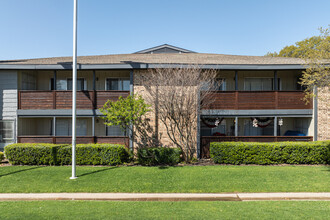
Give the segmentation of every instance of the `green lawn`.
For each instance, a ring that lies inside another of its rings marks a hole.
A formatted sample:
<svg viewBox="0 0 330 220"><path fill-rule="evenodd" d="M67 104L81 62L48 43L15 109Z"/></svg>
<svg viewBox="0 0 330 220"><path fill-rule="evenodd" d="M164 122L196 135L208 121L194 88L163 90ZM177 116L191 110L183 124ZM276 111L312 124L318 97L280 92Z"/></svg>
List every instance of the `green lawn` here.
<svg viewBox="0 0 330 220"><path fill-rule="evenodd" d="M4 166L0 168L0 192L2 193L57 192L207 192L306 192L330 192L330 166L194 166L172 167L127 167L123 166L119 167L77 167L77 174L79 178L75 180L70 180L71 172L71 167L67 166L58 167L16 166Z"/></svg>
<svg viewBox="0 0 330 220"><path fill-rule="evenodd" d="M269 201L247 202L120 202L98 201L20 201L18 202L0 202L0 207L1 211L0 218L3 219L80 219L174 219L291 219L328 219L330 215L330 201Z"/></svg>

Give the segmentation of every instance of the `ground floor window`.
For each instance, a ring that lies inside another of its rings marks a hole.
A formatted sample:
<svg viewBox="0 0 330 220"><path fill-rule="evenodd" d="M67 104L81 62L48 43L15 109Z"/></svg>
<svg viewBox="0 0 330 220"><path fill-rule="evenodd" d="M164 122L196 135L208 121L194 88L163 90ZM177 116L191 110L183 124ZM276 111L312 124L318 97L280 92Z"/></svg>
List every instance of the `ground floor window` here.
<svg viewBox="0 0 330 220"><path fill-rule="evenodd" d="M71 136L72 134L72 119L62 118L57 118L56 121L56 136ZM87 119L77 119L76 124L76 132L77 136L87 136Z"/></svg>
<svg viewBox="0 0 330 220"><path fill-rule="evenodd" d="M251 118L249 119L244 119L244 136L261 136L265 135L266 136L270 136L274 135L274 118Z"/></svg>
<svg viewBox="0 0 330 220"><path fill-rule="evenodd" d="M127 136L127 134L128 132L124 130L118 125L115 125L111 126L106 126L106 136Z"/></svg>
<svg viewBox="0 0 330 220"><path fill-rule="evenodd" d="M0 150L3 151L3 148L7 145L13 143L14 143L14 128L15 128L14 124L14 120L0 120Z"/></svg>
<svg viewBox="0 0 330 220"><path fill-rule="evenodd" d="M226 134L226 119L222 118L207 118L201 117L201 135L204 136L225 136Z"/></svg>

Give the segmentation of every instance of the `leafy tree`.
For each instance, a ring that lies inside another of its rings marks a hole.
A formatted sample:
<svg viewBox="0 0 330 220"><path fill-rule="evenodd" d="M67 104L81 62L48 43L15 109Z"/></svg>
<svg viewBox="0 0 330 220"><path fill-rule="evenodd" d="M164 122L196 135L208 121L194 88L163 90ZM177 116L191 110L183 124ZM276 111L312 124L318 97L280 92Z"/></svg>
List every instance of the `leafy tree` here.
<svg viewBox="0 0 330 220"><path fill-rule="evenodd" d="M330 89L330 36L329 34L330 28L325 28L327 29L320 28L320 35L311 37L301 41L295 43L295 45L286 46L279 52L269 53L265 56L280 57L292 57L304 59L306 64L306 69L303 73L300 84L304 86L306 95L305 100L307 101L316 94L313 93L316 92L315 87L320 89L325 92Z"/></svg>
<svg viewBox="0 0 330 220"><path fill-rule="evenodd" d="M151 110L149 105L145 103L144 99L140 96L130 95L126 98L120 97L118 101L114 101L108 100L100 110L100 112L105 116L101 117L107 126L112 126L117 125L123 130L128 131L132 134L132 138L139 148L148 147L158 147L160 146L157 138L154 138L154 133L153 129L150 125L149 120L145 115Z"/></svg>
<svg viewBox="0 0 330 220"><path fill-rule="evenodd" d="M319 51L322 50L324 42L326 41L330 41L330 36L326 37L329 39L327 39L322 36L314 36L297 42L293 45L286 46L282 49L281 49L279 53L275 52L271 53L271 52L267 53L266 56L277 57L288 57L303 58L307 58L312 54L309 54L315 51Z"/></svg>

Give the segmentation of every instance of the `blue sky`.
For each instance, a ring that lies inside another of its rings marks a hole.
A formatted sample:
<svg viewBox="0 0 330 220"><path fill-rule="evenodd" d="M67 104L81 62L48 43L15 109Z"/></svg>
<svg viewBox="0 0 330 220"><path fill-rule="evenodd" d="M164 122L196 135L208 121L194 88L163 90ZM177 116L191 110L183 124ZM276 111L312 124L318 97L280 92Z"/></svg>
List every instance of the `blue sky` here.
<svg viewBox="0 0 330 220"><path fill-rule="evenodd" d="M213 53L247 55L263 55L270 51L278 51L285 46L319 33L318 28L327 26L330 22L330 0L324 0L167 0L78 0L78 55L92 55L129 53L166 43L203 53ZM64 56L72 56L72 32L73 0L0 0L0 60Z"/></svg>

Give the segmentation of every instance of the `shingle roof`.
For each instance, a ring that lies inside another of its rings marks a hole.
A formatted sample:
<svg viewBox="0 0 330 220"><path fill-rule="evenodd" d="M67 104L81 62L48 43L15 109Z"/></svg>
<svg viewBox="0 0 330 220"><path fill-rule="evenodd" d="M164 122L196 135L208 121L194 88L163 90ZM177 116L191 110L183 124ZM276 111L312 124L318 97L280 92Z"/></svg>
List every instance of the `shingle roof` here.
<svg viewBox="0 0 330 220"><path fill-rule="evenodd" d="M260 56L252 56L230 55L218 54L196 53L183 53L179 54L174 53L170 54L129 54L107 55L85 56L79 56L76 61L80 64L121 64L131 62L139 63L158 64L220 64L235 64L268 65L293 64L294 65L304 64L304 61L302 59L294 58L272 57ZM3 64L9 65L11 64L15 65L26 64L44 64L48 65L51 64L55 64L72 63L72 57L54 57L52 58L29 59L17 60L6 60L0 61L0 65Z"/></svg>

